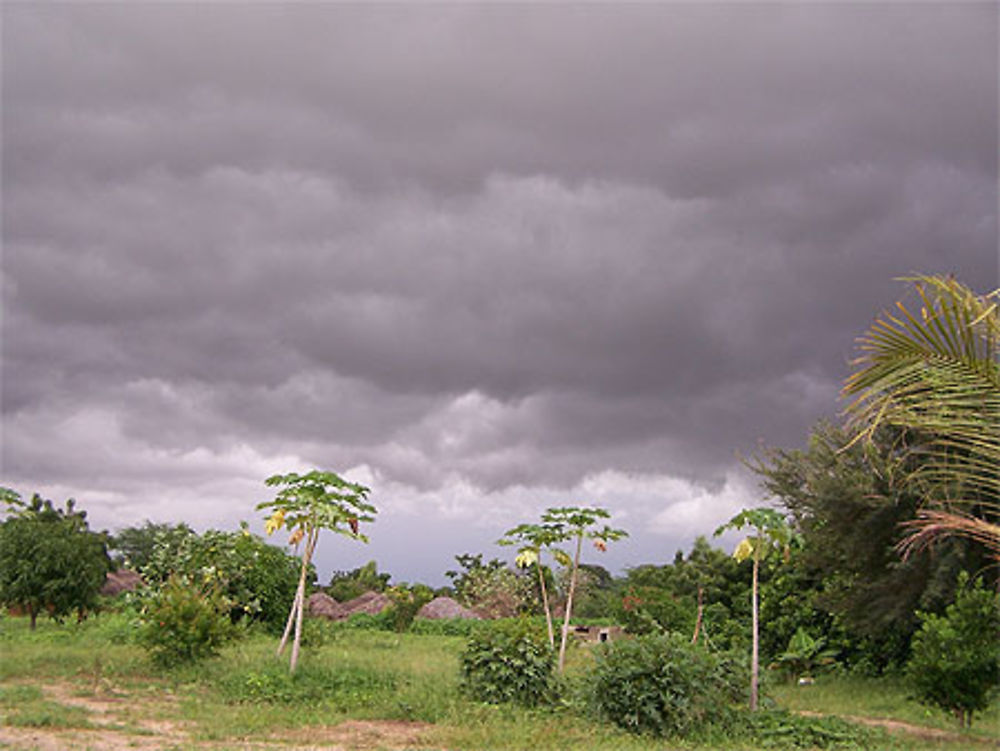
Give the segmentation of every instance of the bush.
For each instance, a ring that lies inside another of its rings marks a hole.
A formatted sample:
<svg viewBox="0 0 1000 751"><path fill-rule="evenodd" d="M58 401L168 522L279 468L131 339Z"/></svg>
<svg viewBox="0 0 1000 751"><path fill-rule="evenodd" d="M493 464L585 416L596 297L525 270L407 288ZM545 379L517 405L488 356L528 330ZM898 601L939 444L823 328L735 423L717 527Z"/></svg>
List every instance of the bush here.
<svg viewBox="0 0 1000 751"><path fill-rule="evenodd" d="M629 731L664 736L685 735L702 729L727 717L733 704L745 700L748 674L744 660L736 655L710 653L705 647L690 644L689 637L669 633L615 642L600 648L596 656L596 663L589 676L589 703L594 713Z"/></svg>
<svg viewBox="0 0 1000 751"><path fill-rule="evenodd" d="M229 617L230 604L215 586L195 586L183 578L171 576L160 590L151 595L141 613L140 643L149 651L154 662L162 666L170 666L197 661L217 654L222 645L234 637L236 631Z"/></svg>
<svg viewBox="0 0 1000 751"><path fill-rule="evenodd" d="M907 668L908 675L920 701L952 712L963 726L970 725L974 713L986 709L997 688L997 680L1000 673L1000 643L996 640L1000 629L1000 597L983 588L981 580L970 588L967 575L964 571L959 580L959 590L954 603L947 608L943 616L922 613L922 626L913 638L911 658Z"/></svg>
<svg viewBox="0 0 1000 751"><path fill-rule="evenodd" d="M525 619L500 623L478 630L472 634L461 657L462 689L473 698L490 703L514 702L526 706L535 706L551 698L554 693L554 654L543 631Z"/></svg>

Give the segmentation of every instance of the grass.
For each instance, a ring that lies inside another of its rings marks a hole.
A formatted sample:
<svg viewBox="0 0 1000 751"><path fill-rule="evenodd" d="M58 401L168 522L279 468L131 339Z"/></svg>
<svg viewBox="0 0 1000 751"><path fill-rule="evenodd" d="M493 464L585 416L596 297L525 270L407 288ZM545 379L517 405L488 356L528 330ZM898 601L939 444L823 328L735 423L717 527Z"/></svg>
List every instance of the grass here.
<svg viewBox="0 0 1000 751"><path fill-rule="evenodd" d="M255 632L225 649L220 657L197 666L167 670L155 668L141 649L129 642L131 623L126 615L106 614L83 623L61 625L40 621L36 632L29 632L25 618L0 618L0 725L74 729L110 727L126 736L159 733L165 725L175 729L163 747L184 747L188 743L210 748L236 748L245 743L267 740L300 743L319 732L332 733L344 720L363 724L369 721L419 734L419 742L330 739L329 744L357 748L385 747L559 751L606 749L613 751L665 751L690 748L743 750L759 746L722 735L695 743L637 737L587 718L574 703L541 710L485 705L466 700L458 691L458 658L464 643L463 637L323 628L301 655L300 669L293 680L287 673L287 657L275 657L276 638ZM777 706L796 712L890 719L954 734L946 740L882 735L869 747L883 749L982 749L997 738L998 707L961 735L947 716L912 702L900 681L823 676L813 686L772 686L768 693ZM65 697L86 697L114 710L111 717L98 717ZM569 672L579 674L591 661L586 647L570 652ZM776 739L786 730L776 715Z"/></svg>

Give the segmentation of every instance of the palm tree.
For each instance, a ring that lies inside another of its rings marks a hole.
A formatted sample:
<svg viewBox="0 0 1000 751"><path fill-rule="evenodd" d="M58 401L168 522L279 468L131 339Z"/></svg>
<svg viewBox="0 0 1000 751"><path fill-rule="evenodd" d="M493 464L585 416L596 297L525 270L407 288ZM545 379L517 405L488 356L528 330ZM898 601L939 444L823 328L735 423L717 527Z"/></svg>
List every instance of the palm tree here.
<svg viewBox="0 0 1000 751"><path fill-rule="evenodd" d="M1000 341L999 290L981 296L954 279L938 276L919 276L906 279L912 286L920 311L912 312L904 300L896 303L894 312L884 312L859 340L860 356L852 363L859 368L845 381L843 393L853 399L847 410L856 440L869 440L882 422L903 429L896 453L900 467L906 458L918 457L917 469L905 475L904 482L915 483L927 501L899 546L905 555L945 536L958 535L978 540L1000 561Z"/></svg>

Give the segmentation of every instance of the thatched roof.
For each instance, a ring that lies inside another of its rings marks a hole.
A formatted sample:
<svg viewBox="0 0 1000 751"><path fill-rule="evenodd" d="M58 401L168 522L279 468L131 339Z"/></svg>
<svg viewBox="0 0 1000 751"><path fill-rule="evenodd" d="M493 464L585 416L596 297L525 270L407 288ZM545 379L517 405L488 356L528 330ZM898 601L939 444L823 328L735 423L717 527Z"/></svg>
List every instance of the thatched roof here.
<svg viewBox="0 0 1000 751"><path fill-rule="evenodd" d="M358 597L344 603L341 606L345 613L345 617L359 613L364 613L373 615L377 615L393 605L392 600L384 594L372 591L368 591Z"/></svg>
<svg viewBox="0 0 1000 751"><path fill-rule="evenodd" d="M123 592L132 591L143 584L143 580L136 572L125 569L119 569L119 570L107 573L105 582L100 591L100 595L110 596L114 596Z"/></svg>
<svg viewBox="0 0 1000 751"><path fill-rule="evenodd" d="M482 618L477 613L463 606L452 598L442 596L434 599L424 605L418 612L416 617L420 618L435 619L446 619L457 618L478 619Z"/></svg>
<svg viewBox="0 0 1000 751"><path fill-rule="evenodd" d="M347 617L343 606L330 596L322 592L318 592L313 594L308 598L307 603L306 612L312 616L324 617L330 620L340 620Z"/></svg>

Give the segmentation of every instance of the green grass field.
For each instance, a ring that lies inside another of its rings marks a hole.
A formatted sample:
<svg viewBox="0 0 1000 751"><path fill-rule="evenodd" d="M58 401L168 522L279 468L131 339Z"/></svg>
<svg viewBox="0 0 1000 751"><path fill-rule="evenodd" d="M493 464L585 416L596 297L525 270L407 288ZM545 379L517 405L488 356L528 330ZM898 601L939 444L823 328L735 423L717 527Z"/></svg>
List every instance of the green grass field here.
<svg viewBox="0 0 1000 751"><path fill-rule="evenodd" d="M357 749L508 749L557 750L612 749L643 751L690 748L745 749L758 747L723 737L703 738L700 744L636 737L591 719L571 700L558 707L534 710L481 704L462 697L458 685L458 660L463 638L355 630L328 631L321 647L305 647L295 680L289 679L286 660L275 657L276 638L254 633L227 648L219 658L195 666L167 671L153 667L142 649L131 643L131 625L124 615L106 614L79 625L42 622L33 634L24 618L0 618L0 748L139 748L202 749L315 747ZM997 746L1000 708L979 718L971 731L959 732L949 717L913 702L899 681L823 676L815 685L803 687L778 685L768 687L768 702L793 711L897 723L892 732L874 731L867 748L924 749L983 749ZM569 674L579 676L590 660L587 646L572 651Z"/></svg>

